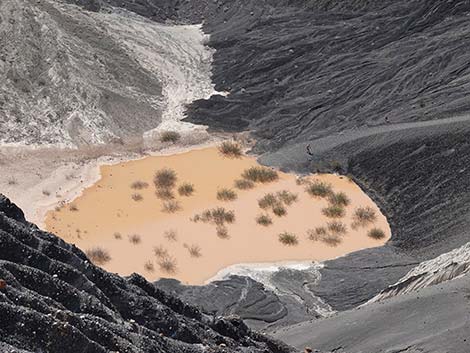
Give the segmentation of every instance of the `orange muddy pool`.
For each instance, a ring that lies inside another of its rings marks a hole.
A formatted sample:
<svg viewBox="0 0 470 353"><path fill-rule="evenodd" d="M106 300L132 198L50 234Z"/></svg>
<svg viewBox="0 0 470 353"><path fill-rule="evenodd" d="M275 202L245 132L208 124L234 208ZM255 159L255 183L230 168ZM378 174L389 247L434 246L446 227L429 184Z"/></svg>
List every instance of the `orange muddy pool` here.
<svg viewBox="0 0 470 353"><path fill-rule="evenodd" d="M262 184L258 182L252 190L241 190L234 188L234 182L247 168L258 165L255 158L246 156L239 159L224 158L214 147L167 156L154 156L109 166L101 166L101 178L97 183L83 191L82 195L70 203L47 213L45 222L47 230L55 233L85 251L97 247L104 250L110 257L101 264L106 270L124 275L136 272L153 281L161 277L172 277L188 284L202 284L222 269L233 264L291 261L321 261L333 258L358 250L383 245L390 237L390 229L386 220L372 200L355 184L347 178L335 175L310 175L306 180L320 180L330 184L335 192L344 192L350 200L343 216L333 219L324 215L322 210L330 204L327 198L312 197L306 190L307 182L299 183L295 175L278 172L278 181ZM163 201L156 196L153 178L156 171L168 167L176 172L177 181L174 193L180 209L172 213L162 211ZM297 195L297 201L285 206L286 215L279 217L270 210L262 210L257 201L270 192L274 194L284 190ZM195 216L220 206L233 213L235 219L233 223L225 225L226 235L217 234L216 224L194 221ZM331 221L341 222L347 229L336 244L308 238L314 228L325 227ZM353 227L353 215L357 207L371 207L376 213L375 221L361 227ZM216 192L225 187L233 189L238 196L235 201L218 201ZM180 196L176 190L184 181L194 185L194 193L190 196ZM286 232L296 237L294 244L286 245L280 241L279 235ZM256 219L261 214L268 215L272 221L272 225L264 226L257 223ZM378 239L371 238L368 233L373 227L384 231L385 237ZM137 180L148 184L147 188L136 190L130 187Z"/></svg>

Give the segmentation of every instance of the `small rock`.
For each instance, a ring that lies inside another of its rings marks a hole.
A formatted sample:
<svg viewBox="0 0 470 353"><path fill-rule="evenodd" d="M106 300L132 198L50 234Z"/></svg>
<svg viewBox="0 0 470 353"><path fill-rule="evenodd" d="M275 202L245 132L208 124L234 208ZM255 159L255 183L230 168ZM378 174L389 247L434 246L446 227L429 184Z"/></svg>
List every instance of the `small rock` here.
<svg viewBox="0 0 470 353"><path fill-rule="evenodd" d="M313 351L311 347L305 347L304 352L305 353L312 353Z"/></svg>

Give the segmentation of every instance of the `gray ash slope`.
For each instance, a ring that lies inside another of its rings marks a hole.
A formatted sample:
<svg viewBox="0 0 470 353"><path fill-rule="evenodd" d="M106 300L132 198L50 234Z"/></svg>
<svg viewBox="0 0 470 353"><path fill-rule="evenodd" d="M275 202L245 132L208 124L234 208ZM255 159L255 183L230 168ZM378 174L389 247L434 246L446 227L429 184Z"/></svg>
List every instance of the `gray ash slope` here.
<svg viewBox="0 0 470 353"><path fill-rule="evenodd" d="M251 331L237 318L218 318L202 314L199 310L164 292L136 274L126 278L111 274L91 264L83 253L73 245L68 244L51 234L42 231L25 220L22 211L0 194L0 278L6 281L6 287L0 290L0 352L132 352L191 353L201 352L289 353L292 349L263 335Z"/></svg>
<svg viewBox="0 0 470 353"><path fill-rule="evenodd" d="M162 98L162 84L156 76L138 64L113 37L104 24L81 10L70 7L64 9L59 2L14 0L0 2L0 127L2 131L0 141L4 143L77 145L107 142L134 136L157 126L160 120L161 112L159 106L151 103ZM129 115L138 119L128 119Z"/></svg>

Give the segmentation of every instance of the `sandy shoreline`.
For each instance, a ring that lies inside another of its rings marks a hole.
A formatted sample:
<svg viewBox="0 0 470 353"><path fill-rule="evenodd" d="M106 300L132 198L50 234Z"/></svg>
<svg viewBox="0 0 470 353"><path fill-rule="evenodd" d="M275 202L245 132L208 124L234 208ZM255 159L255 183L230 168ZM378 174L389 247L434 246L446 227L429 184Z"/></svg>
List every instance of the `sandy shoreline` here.
<svg viewBox="0 0 470 353"><path fill-rule="evenodd" d="M312 201L310 196L303 192L303 186L296 185L296 176L280 173L280 181L272 184L260 185L249 191L238 191L238 200L228 203L218 201L215 196L217 189L223 186L231 187L235 178L247 167L258 165L253 157L245 157L240 160L223 160L214 148L193 150L188 152L167 151L166 155L155 156L112 165L101 166L102 176L99 182L88 188L73 203L78 206L78 213L65 208L59 212L49 212L46 223L47 229L78 245L83 251L98 245L110 251L112 260L103 266L108 270L126 275L135 272L143 273L150 281L161 277L175 277L185 283L200 284L214 277L219 271L231 266L246 263L270 263L320 261L341 256L350 252L383 244L386 240L376 241L365 236L365 232L351 230L338 247L331 247L310 243L305 234L308 228L324 225L327 220L321 214L322 208L326 206L326 201ZM194 182L197 191L194 197L180 199L182 211L169 215L162 213L160 201L155 197L153 186L142 191L143 201L139 202L132 201L130 183L140 178L150 184L155 169L165 166L174 168L182 181ZM288 216L274 219L273 227L262 227L255 222L254 217L261 212L256 201L267 193L290 189L299 195L299 202L289 207ZM236 212L237 222L229 227L230 239L221 239L216 236L214 226L189 221L195 214L216 206L223 206ZM370 205L378 210L371 200L353 183L337 176L325 175L316 177L332 183L336 189L348 192L355 205ZM154 246L163 246L178 263L178 272L170 274L160 272L153 251ZM285 231L295 232L299 239L299 245L291 247L280 244L276 234ZM191 244L201 248L202 255L199 259L188 256L188 248ZM179 240L171 242L162 236L169 229L176 229ZM142 243L132 246L127 237L132 234L139 234ZM385 218L379 213L379 223L387 234L387 240L390 235ZM143 268L145 262L152 262L154 267L151 271ZM122 239L117 241L112 235L117 232L121 233ZM100 215L96 218L96 205L100 205ZM352 207L346 218L346 223L350 222Z"/></svg>
<svg viewBox="0 0 470 353"><path fill-rule="evenodd" d="M151 156L166 156L214 146L220 141L220 137L212 136L205 141L198 143L180 144L163 147L157 150L149 150L144 153L131 150L117 151L116 155L107 153L95 158L87 158L86 153L79 149L71 151L60 147L51 149L20 146L1 146L0 151L0 166L2 166L2 172L0 176L0 188L4 194L22 208L28 221L36 224L41 228L45 228L45 217L47 212L64 203L68 203L80 196L84 190L96 183L101 177L101 166L109 166L125 162L138 160ZM54 151L54 158L50 159L48 155L50 150ZM2 160L1 156L11 156ZM12 179L16 181L10 185ZM66 151L63 156L61 151Z"/></svg>

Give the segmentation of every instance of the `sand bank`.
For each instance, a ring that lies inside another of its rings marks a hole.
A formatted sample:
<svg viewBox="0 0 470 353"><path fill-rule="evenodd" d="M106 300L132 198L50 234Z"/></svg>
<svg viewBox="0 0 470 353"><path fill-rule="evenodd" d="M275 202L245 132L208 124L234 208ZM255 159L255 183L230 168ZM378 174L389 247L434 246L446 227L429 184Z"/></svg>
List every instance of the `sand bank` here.
<svg viewBox="0 0 470 353"><path fill-rule="evenodd" d="M81 196L58 211L48 211L45 222L47 229L55 233L84 250L99 246L108 251L112 259L103 265L107 270L125 275L135 272L141 273L151 281L163 277L174 277L185 283L200 284L212 277L223 268L240 263L258 263L284 261L321 261L337 257L353 251L381 245L390 237L390 230L386 220L375 205L359 187L346 178L333 175L318 175L314 178L332 184L335 191L344 191L352 201L346 209L346 215L340 219L349 229L338 246L330 246L320 241L311 241L307 236L308 230L325 224L331 220L322 214L322 209L329 204L325 199L313 198L305 191L305 185L298 185L296 176L282 173L276 182L261 184L250 190L236 190L238 198L231 202L217 200L216 193L223 187L233 187L234 182L246 168L258 165L254 158L228 159L221 156L215 147L166 156L152 156L137 160L101 167L101 180L82 192ZM173 214L162 212L163 201L157 198L152 180L155 172L162 168L170 168L177 172L178 183L187 182L194 184L195 192L191 197L176 196L181 209ZM268 193L275 193L284 190L288 190L298 195L298 201L287 207L287 216L278 217L259 208L258 200ZM190 220L198 213L220 206L235 213L235 223L227 225L228 238L218 237L215 225ZM353 210L359 206L371 206L376 212L378 217L374 225L382 229L386 235L385 239L375 240L367 236L367 228L351 229ZM155 246L166 252L177 268L173 274L160 269L161 257L155 257ZM288 246L280 243L278 235L284 231L297 235L298 245ZM265 227L258 224L255 219L259 214L269 214L273 221L272 225ZM129 186L136 181L142 181L149 184L148 188L136 191ZM190 247L199 249L200 256L190 256ZM131 196L138 193L143 199L136 202ZM140 241L134 244L129 240L136 234ZM168 231L173 231L176 236L168 236Z"/></svg>

